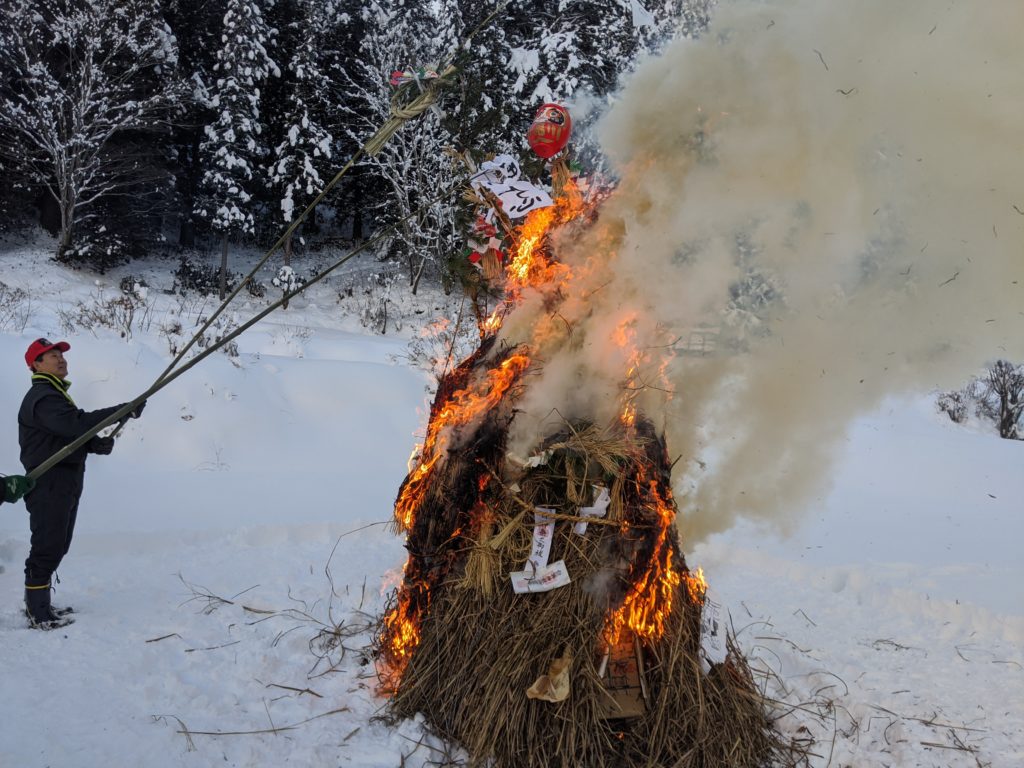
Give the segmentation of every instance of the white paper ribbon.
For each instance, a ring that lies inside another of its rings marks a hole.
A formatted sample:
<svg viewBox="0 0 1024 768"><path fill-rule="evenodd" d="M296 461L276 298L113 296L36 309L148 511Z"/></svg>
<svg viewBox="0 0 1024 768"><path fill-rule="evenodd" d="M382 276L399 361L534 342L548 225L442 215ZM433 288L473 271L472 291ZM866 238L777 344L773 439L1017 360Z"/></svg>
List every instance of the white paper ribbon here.
<svg viewBox="0 0 1024 768"><path fill-rule="evenodd" d="M477 172L470 177L470 184L475 187L495 185L519 180L521 171L518 160L511 155L503 154L495 157L491 160L481 163Z"/></svg>
<svg viewBox="0 0 1024 768"><path fill-rule="evenodd" d="M586 517L602 518L606 516L608 507L610 503L610 493L607 488L599 486L592 486L596 496L595 501L593 506L583 507L579 508L579 516ZM574 524L573 531L579 535L585 535L588 524L586 521L579 521Z"/></svg>

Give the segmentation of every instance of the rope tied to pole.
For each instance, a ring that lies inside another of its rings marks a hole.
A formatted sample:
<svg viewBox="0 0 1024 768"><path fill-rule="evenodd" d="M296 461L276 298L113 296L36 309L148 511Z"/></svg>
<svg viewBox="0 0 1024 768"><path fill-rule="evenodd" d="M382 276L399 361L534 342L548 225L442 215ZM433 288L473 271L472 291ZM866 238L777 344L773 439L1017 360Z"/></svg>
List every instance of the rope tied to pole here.
<svg viewBox="0 0 1024 768"><path fill-rule="evenodd" d="M450 84L450 78L457 70L455 65L451 65L437 77L425 81L418 79L400 89L392 96L390 110L391 116L365 144L364 149L368 155L373 156L379 153L394 134L408 121L414 119L433 107L438 97L440 90ZM400 103L405 94L411 90L413 85L419 86L419 94L407 104Z"/></svg>

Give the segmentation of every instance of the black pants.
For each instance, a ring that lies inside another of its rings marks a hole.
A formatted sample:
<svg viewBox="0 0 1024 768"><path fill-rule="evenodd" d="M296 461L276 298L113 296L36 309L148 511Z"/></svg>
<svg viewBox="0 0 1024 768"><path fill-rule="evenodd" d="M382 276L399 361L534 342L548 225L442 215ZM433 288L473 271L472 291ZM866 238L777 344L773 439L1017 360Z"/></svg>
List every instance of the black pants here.
<svg viewBox="0 0 1024 768"><path fill-rule="evenodd" d="M31 543L30 552L25 564L26 586L40 586L49 583L51 577L70 548L84 479L84 463L69 465L57 465L40 477L35 487L24 499L30 515Z"/></svg>

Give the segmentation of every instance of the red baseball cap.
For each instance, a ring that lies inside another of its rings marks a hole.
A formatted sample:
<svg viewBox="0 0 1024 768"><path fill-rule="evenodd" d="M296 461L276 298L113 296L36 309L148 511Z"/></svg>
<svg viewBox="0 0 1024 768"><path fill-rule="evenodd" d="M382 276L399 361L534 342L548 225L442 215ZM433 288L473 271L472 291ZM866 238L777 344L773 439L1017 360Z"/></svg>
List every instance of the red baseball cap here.
<svg viewBox="0 0 1024 768"><path fill-rule="evenodd" d="M32 342L29 346L25 354L25 360L30 370L33 366L33 363L42 355L51 350L56 349L62 352L67 352L70 348L70 344L65 341L54 343L45 338L39 338Z"/></svg>

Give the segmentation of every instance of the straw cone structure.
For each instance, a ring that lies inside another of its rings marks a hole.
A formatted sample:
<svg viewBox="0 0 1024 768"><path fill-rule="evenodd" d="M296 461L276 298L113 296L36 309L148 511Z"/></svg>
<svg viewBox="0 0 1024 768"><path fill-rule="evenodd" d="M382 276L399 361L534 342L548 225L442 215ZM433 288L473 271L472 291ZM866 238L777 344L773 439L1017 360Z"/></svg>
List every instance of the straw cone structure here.
<svg viewBox="0 0 1024 768"><path fill-rule="evenodd" d="M648 421L639 420L631 429L601 430L586 424L570 424L537 447L547 462L530 468L507 461L505 443L525 374L514 375L497 401L457 435L417 489L416 505L407 527L409 556L403 584L381 626L378 649L383 684L390 696L390 713L398 719L422 713L433 731L467 750L472 766L761 766L793 763L795 758L774 732L744 660L733 651L727 662L703 671L700 655L701 592L686 567L671 520L675 510L669 485L670 464L663 443ZM521 570L531 551L535 506L556 510L551 560L564 559L573 583L543 594L513 594L508 573ZM612 644L639 649L645 697L643 714L618 718L607 675L600 676L604 654ZM513 359L516 350L499 350L489 341L442 382L431 412L433 420L461 405L478 382ZM528 697L527 690L560 659L567 673L569 696L556 702ZM610 489L611 503L604 521L591 521L583 536L573 531L580 506L590 502L595 484ZM643 615L639 630L621 627L616 638L610 620L632 602ZM419 477L413 471L399 492L399 506Z"/></svg>

